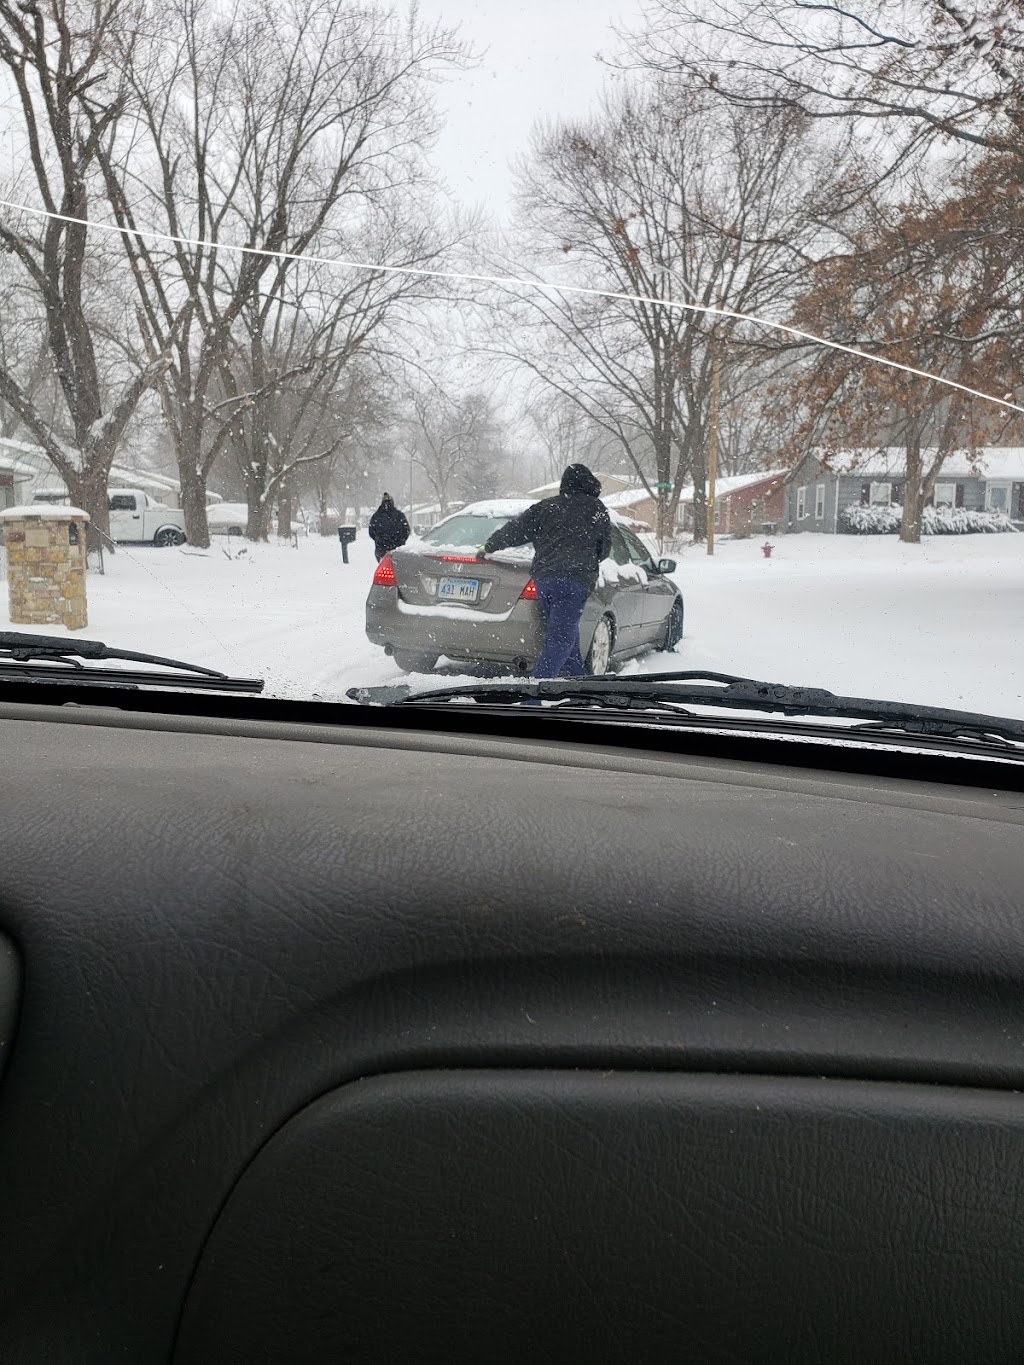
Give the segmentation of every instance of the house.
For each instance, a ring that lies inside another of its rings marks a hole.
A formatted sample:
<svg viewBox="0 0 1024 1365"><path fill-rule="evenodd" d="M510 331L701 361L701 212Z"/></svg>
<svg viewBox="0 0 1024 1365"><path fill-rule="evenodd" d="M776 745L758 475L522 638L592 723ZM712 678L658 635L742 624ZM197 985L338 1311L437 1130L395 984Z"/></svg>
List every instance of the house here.
<svg viewBox="0 0 1024 1365"><path fill-rule="evenodd" d="M624 521L629 528L635 531L649 533L657 526L657 500L647 489L634 487L612 492L603 492L601 500Z"/></svg>
<svg viewBox="0 0 1024 1365"><path fill-rule="evenodd" d="M759 532L763 529L775 527L782 521L784 512L786 479L786 470L760 471L716 479L715 491L714 528L720 534L734 534L752 529ZM681 491L678 518L684 530L693 530L693 485L689 485ZM706 486L705 496L709 496L709 486Z"/></svg>
<svg viewBox="0 0 1024 1365"><path fill-rule="evenodd" d="M595 475L602 487L602 497L635 489L636 479L631 476L620 474L611 474L594 471ZM522 496L536 500L552 497L558 494L560 485L559 480L527 491Z"/></svg>
<svg viewBox="0 0 1024 1365"><path fill-rule="evenodd" d="M28 501L30 486L36 472L34 466L23 459L7 442L0 440L0 510L13 506L18 506Z"/></svg>
<svg viewBox="0 0 1024 1365"><path fill-rule="evenodd" d="M831 455L826 462L823 452L812 451L786 476L783 523L786 532L843 532L842 513L851 506L886 506L902 504L906 472L905 451L897 446L872 450L848 450ZM975 451L957 451L946 457L928 504L1007 513L1018 527L1024 528L1024 448L983 447ZM922 453L926 468L930 463L935 451L925 449Z"/></svg>

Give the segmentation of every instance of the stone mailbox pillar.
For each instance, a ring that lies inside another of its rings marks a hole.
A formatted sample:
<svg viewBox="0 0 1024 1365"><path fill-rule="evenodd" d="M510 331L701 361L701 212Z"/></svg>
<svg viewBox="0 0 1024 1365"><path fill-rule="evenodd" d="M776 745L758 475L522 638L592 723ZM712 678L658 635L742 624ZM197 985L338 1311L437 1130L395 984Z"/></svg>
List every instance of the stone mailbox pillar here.
<svg viewBox="0 0 1024 1365"><path fill-rule="evenodd" d="M63 625L73 631L87 626L86 567L86 528L89 518L85 512L71 507L41 505L9 508L0 513L0 519L7 556L10 620L12 624L41 625Z"/></svg>

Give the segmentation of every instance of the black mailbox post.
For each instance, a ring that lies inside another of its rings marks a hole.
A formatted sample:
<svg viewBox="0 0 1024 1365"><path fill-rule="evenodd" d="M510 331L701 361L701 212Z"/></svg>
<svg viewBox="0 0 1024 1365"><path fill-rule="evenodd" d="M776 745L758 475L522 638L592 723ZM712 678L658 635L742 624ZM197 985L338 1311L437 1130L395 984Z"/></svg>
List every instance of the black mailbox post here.
<svg viewBox="0 0 1024 1365"><path fill-rule="evenodd" d="M348 546L355 541L357 534L357 527L348 525L338 527L338 534L344 563L349 564L348 553Z"/></svg>

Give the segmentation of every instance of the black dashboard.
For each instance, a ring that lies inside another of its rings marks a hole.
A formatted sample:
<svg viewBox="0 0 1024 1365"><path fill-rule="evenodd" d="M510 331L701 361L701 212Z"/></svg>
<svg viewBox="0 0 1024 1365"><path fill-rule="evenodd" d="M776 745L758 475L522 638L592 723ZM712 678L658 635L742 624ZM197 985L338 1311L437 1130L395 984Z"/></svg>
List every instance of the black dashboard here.
<svg viewBox="0 0 1024 1365"><path fill-rule="evenodd" d="M4 703L0 719L0 1357L6 1364L363 1360L1016 1360L1024 1349L1024 795L986 764L955 784L941 761L870 755L856 772L805 763L782 743L773 762L743 760L740 740L695 752L668 736L521 718L507 728L352 711L350 725L148 711Z"/></svg>

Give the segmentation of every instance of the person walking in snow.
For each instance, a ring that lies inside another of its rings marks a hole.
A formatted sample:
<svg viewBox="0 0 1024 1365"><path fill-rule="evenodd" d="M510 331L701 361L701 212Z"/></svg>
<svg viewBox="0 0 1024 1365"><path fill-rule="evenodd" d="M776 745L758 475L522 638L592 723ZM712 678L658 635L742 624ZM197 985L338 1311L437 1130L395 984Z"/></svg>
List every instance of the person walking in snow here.
<svg viewBox="0 0 1024 1365"><path fill-rule="evenodd" d="M478 557L518 545L533 543L535 553L532 570L540 609L546 621L546 637L532 674L533 678L556 678L562 676L582 676L585 670L580 648L579 626L587 600L596 585L601 561L610 556L611 524L608 511L600 500L601 484L584 464L573 464L564 469L559 494L535 504L497 530L478 552Z"/></svg>
<svg viewBox="0 0 1024 1365"><path fill-rule="evenodd" d="M371 517L368 528L370 537L374 541L376 558L378 562L388 553L406 543L410 534L409 522L403 512L397 508L390 494L385 491L379 506Z"/></svg>

